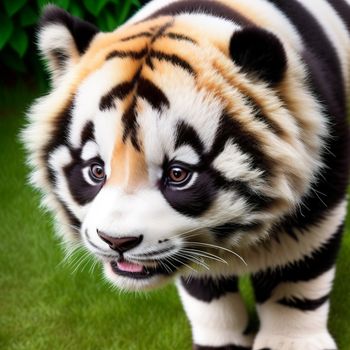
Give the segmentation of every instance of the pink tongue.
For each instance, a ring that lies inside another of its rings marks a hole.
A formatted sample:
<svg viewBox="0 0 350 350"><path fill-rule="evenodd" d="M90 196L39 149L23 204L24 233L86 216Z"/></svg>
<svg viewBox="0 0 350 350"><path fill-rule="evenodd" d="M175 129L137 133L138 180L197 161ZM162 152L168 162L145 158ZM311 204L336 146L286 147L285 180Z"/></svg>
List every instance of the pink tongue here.
<svg viewBox="0 0 350 350"><path fill-rule="evenodd" d="M120 261L122 262L117 262L118 269L122 271L129 272L142 272L143 270L143 266L138 264L133 263L124 261Z"/></svg>

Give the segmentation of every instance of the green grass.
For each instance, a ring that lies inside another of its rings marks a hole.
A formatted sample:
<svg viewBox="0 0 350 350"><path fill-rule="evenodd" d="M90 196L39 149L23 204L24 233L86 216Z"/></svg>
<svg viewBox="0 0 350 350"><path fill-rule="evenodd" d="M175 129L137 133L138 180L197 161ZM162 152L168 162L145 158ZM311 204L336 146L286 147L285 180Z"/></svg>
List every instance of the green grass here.
<svg viewBox="0 0 350 350"><path fill-rule="evenodd" d="M0 248L0 349L13 350L69 349L80 350L124 350L191 349L191 343L189 326L174 287L170 286L159 291L141 295L129 294L122 294L112 289L101 277L101 271L97 269L91 274L89 265L74 272L74 264L62 263L63 255L59 242L54 236L50 217L38 209L39 196L25 184L26 171L22 149L17 139L18 131L24 122L23 111L34 93L17 89L3 94L0 111ZM350 238L347 232L339 259L336 282L333 294L330 327L338 342L341 350L350 350L350 280L348 276L350 269ZM252 311L252 293L246 279L241 286ZM349 221L346 232L350 230Z"/></svg>

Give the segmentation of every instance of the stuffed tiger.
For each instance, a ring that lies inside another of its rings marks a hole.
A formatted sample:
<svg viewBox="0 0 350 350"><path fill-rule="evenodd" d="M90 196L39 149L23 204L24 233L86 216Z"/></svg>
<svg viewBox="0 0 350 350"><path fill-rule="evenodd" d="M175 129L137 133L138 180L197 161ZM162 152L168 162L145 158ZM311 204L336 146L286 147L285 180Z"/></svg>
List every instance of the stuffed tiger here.
<svg viewBox="0 0 350 350"><path fill-rule="evenodd" d="M346 108L350 85L350 7L347 0L179 0L175 1L153 0L112 33L102 33L93 25L79 19L52 5L46 7L41 20L38 41L41 52L47 61L52 80L52 91L35 102L28 114L29 121L23 135L32 169L31 182L44 192L43 203L56 214L58 230L66 242L79 242L103 263L105 275L112 283L125 290L149 290L174 279L192 328L194 349L287 350L333 350L338 347L327 329L329 300L346 209L346 189L349 171L348 128L346 121ZM248 316L238 289L238 277L250 273L260 320L260 330L254 335L247 330Z"/></svg>

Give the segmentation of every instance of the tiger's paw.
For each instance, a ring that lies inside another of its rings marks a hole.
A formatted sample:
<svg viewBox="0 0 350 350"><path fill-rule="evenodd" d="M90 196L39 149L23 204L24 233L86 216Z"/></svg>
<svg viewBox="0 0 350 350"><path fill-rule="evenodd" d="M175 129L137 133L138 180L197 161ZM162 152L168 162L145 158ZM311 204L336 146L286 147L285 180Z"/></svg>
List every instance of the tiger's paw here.
<svg viewBox="0 0 350 350"><path fill-rule="evenodd" d="M273 335L275 334L263 332L265 333L258 334L254 342L253 350L337 350L337 346L331 335L327 332L318 333L313 335L306 335L308 336L301 335L293 337L294 336Z"/></svg>

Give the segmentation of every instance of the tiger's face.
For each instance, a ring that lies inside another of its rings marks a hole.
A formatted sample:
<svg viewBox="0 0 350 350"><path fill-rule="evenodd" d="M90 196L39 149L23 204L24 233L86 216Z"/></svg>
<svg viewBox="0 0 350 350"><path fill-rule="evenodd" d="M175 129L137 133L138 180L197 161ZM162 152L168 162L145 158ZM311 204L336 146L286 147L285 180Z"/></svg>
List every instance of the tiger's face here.
<svg viewBox="0 0 350 350"><path fill-rule="evenodd" d="M58 225L67 240L79 241L103 263L106 277L124 289L149 289L163 283L177 274L200 273L216 263L223 263L231 259L234 264L243 264L230 250L241 251L265 237L274 223L287 212L305 191L312 169L317 166L317 159L310 159L298 138L298 130L274 91L287 72L285 54L277 38L264 32L243 33L228 24L219 42L211 41L209 35L188 30L187 22L164 17L122 27L113 33L98 33L95 28L70 16L57 8L49 7L44 15L39 40L41 49L47 58L52 72L54 88L48 96L39 99L30 112L30 124L24 134L34 171L31 181L44 191L46 204L56 213ZM269 67L262 67L266 72L255 74L242 62L237 43L253 35L260 35L275 51L274 72L267 74ZM71 21L87 36L77 38L71 29Z"/></svg>

